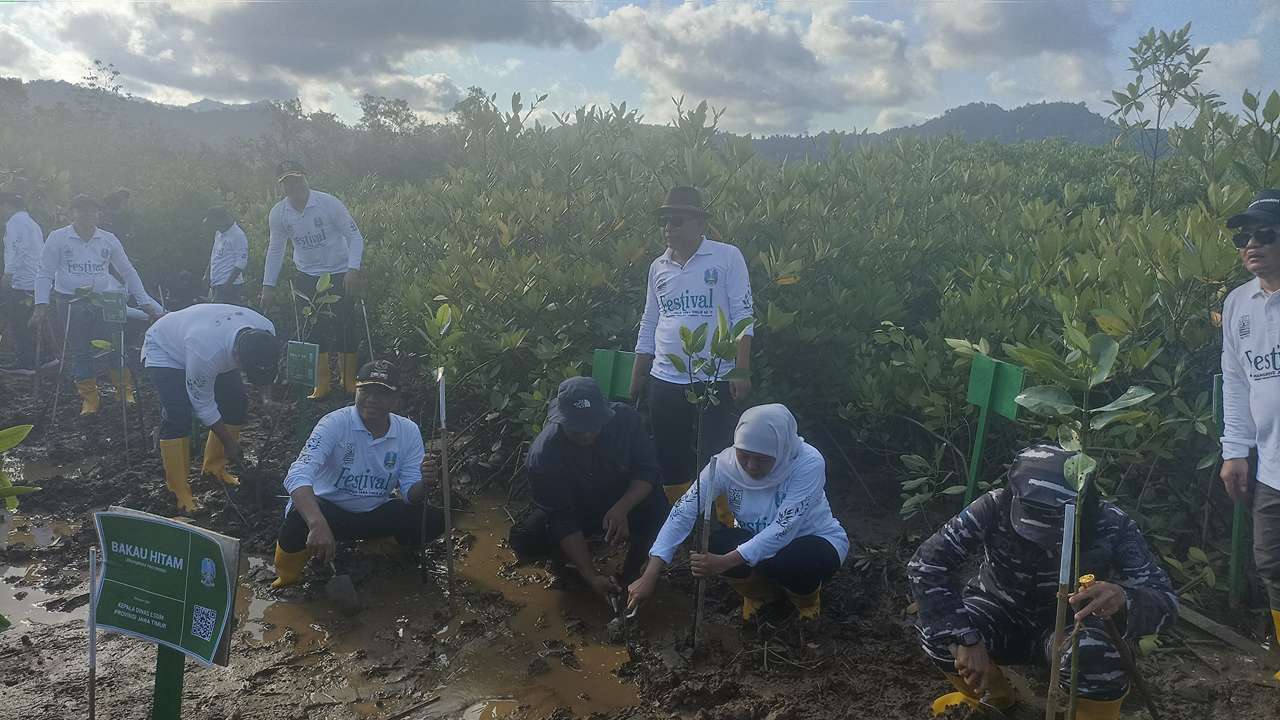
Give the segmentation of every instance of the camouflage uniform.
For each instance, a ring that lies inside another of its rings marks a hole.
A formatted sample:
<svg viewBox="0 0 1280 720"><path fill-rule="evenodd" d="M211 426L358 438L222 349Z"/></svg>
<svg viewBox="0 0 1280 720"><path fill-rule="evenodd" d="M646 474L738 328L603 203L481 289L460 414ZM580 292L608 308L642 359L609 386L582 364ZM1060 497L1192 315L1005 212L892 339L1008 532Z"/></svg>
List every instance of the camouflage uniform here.
<svg viewBox="0 0 1280 720"><path fill-rule="evenodd" d="M910 584L919 609L918 628L923 649L945 673L955 673L953 647L966 632L978 632L996 664L1047 664L1051 650L1060 552L1041 548L1016 533L1011 515L1012 491L999 488L980 497L920 546L907 568ZM1114 617L1127 640L1158 633L1176 619L1177 601L1169 582L1132 519L1112 504L1099 501L1092 530L1081 536L1092 539L1083 551L1081 570L1123 587L1126 597L1126 609ZM1125 695L1129 683L1118 652L1108 638L1099 618L1088 618L1080 637L1080 697L1096 700L1114 700ZM953 578L978 551L984 553L979 572L961 590ZM1064 687L1070 682L1071 648L1066 646L1059 661L1060 680Z"/></svg>

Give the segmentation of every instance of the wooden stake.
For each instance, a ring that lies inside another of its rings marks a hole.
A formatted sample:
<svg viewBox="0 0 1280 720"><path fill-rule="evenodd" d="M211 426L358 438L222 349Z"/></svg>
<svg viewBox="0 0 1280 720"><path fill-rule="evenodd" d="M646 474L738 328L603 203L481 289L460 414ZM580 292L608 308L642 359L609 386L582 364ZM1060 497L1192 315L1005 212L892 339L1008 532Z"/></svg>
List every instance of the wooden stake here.
<svg viewBox="0 0 1280 720"><path fill-rule="evenodd" d="M698 546L700 554L707 555L709 548L710 520L710 510L713 504L713 499L702 497L700 477L694 481L699 484L696 490L699 500L698 512L699 516L696 522L700 523L699 542ZM700 646L700 629L703 622L704 614L706 583L706 577L699 577L696 586L696 606L693 631L693 646L696 651ZM708 464L708 486L713 486L717 467L717 456L712 456Z"/></svg>
<svg viewBox="0 0 1280 720"><path fill-rule="evenodd" d="M444 367L440 367L437 371L441 449L441 476L444 523L444 537L446 549L446 591L449 597L453 597L453 581L454 569L453 556L451 490L446 409L446 388Z"/></svg>
<svg viewBox="0 0 1280 720"><path fill-rule="evenodd" d="M1053 720L1056 716L1056 702L1059 689L1061 652L1065 636L1066 618L1072 575L1073 540L1075 525L1075 504L1067 504L1064 509L1064 523L1056 608L1054 636L1050 666L1050 675L1046 700L1045 720Z"/></svg>

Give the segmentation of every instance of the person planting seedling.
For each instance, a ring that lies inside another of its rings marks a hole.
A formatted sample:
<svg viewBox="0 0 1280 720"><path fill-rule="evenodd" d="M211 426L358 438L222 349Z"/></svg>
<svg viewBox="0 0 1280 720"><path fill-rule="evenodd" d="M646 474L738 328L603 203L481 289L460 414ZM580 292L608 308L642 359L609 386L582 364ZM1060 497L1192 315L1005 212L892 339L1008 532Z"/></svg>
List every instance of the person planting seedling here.
<svg viewBox="0 0 1280 720"><path fill-rule="evenodd" d="M594 378L576 377L563 381L550 405L546 424L530 447L527 464L534 506L525 518L510 531L509 544L521 562L551 558L554 575L563 576L566 564L571 564L587 585L607 601L622 592L622 587L639 577L651 546L668 512L668 504L660 488L659 471L652 442L645 432L638 412L624 403L608 403ZM603 531L607 543L629 547L619 575L621 582L596 572L585 536Z"/></svg>
<svg viewBox="0 0 1280 720"><path fill-rule="evenodd" d="M680 335L701 326L715 326L718 314L723 313L734 328L752 317L753 307L747 267L741 251L735 246L706 238L707 212L696 187L674 187L656 212L668 250L652 262L648 275L645 306L639 329L631 385L631 402L637 403L646 389L654 441L668 499L673 502L683 495L705 460L696 450L711 454L731 445L735 420L732 401L744 402L751 391L750 368L752 328L749 322L737 341L736 358L717 361L718 375L708 380L708 399L701 412L689 395L692 383L703 381L674 365L669 356L684 354ZM713 360L704 349L693 358L693 362ZM737 368L740 378L730 381L725 377ZM730 518L721 517L721 521L731 525Z"/></svg>
<svg viewBox="0 0 1280 720"><path fill-rule="evenodd" d="M434 508L421 508L429 485L436 480L437 464L427 460L421 433L416 423L395 413L400 401L399 369L387 360L365 363L355 376L355 404L326 414L317 424L283 482L290 499L279 531L274 561L277 577L271 587L280 588L301 582L304 565L313 554L326 563L334 561L337 541L393 538L400 547L411 548L439 537L443 531L443 512Z"/></svg>
<svg viewBox="0 0 1280 720"><path fill-rule="evenodd" d="M211 475L226 485L239 485L239 479L229 471L228 464L241 462L242 454L239 443L240 429L247 417L248 400L241 378L241 371L251 384L268 385L275 380L278 364L278 346L272 322L254 311L234 305L206 303L167 314L145 332L141 357L162 404L159 442L166 483L175 496L180 512L198 511L187 478L190 460L192 414L210 429L204 452L202 475Z"/></svg>
<svg viewBox="0 0 1280 720"><path fill-rule="evenodd" d="M281 270L286 242L292 244L294 264L299 274L294 280L296 290L313 297L322 276L330 276L332 299L331 314L320 314L315 318L316 326L311 337L319 346L315 388L309 399L324 399L330 392L329 358L334 351L341 352L339 365L345 392L354 393L356 383L358 335L353 313L353 297L361 293L360 270L364 247L363 236L345 205L334 196L310 188L303 165L295 161L283 161L277 166L277 177L285 196L271 210L268 218L270 233L259 305L265 309L270 301Z"/></svg>
<svg viewBox="0 0 1280 720"><path fill-rule="evenodd" d="M17 193L3 192L0 196L0 223L3 227L4 261L4 273L0 285L0 295L7 320L6 327L10 340L9 344L17 359L17 370L34 372L36 368L36 332L44 332L42 327L32 328L30 321L33 312L35 284L44 238L41 228L29 215L25 200Z"/></svg>
<svg viewBox="0 0 1280 720"><path fill-rule="evenodd" d="M52 231L45 243L35 282L35 310L32 317L32 325L39 328L47 319L51 299L56 300L66 347L71 356L71 373L82 399L81 416L96 413L101 405L95 374L95 355L91 343L95 338L114 337L118 332L107 327L101 308L89 300L93 294L110 290L114 282L109 269L114 269L124 280L125 287L153 320L165 315L165 309L147 294L140 278L116 236L96 226L101 205L89 195L77 195L70 204L74 214L74 224ZM133 380L129 369L123 365L121 352L105 353L117 391L125 402L133 402Z"/></svg>
<svg viewBox="0 0 1280 720"><path fill-rule="evenodd" d="M1255 278L1232 291L1227 297L1222 317L1223 347L1222 357L1224 425L1221 478L1230 497L1239 503L1250 498L1249 454L1256 447L1257 480L1252 489L1255 563L1267 592L1276 638L1280 644L1280 292L1280 247L1275 243L1280 233L1280 190L1270 189L1261 191L1245 211L1228 219L1227 227L1239 231L1232 237L1245 269Z"/></svg>
<svg viewBox="0 0 1280 720"><path fill-rule="evenodd" d="M922 648L957 690L934 701L934 714L943 714L948 707L983 703L1002 710L1012 705L1017 697L999 666L1011 664L1049 664L1064 691L1070 686L1073 642L1066 642L1054 654L1056 591L1062 562L1062 542L1068 509L1079 505L1079 566L1100 579L1068 598L1079 635L1077 719L1084 720L1115 720L1132 681L1106 631L1104 619L1114 619L1127 641L1158 633L1177 619L1177 596L1134 521L1119 508L1096 497L1091 483L1081 496L1068 479L1068 460L1077 454L1054 445L1038 445L1019 451L1009 471L1008 487L993 490L978 498L920 546L907 567L911 590L919 609L918 627ZM977 574L961 589L954 580L977 557L983 558Z"/></svg>
<svg viewBox="0 0 1280 720"><path fill-rule="evenodd" d="M644 575L630 585L628 607L636 607L653 594L660 574L694 526L701 504L725 495L738 527L722 527L711 535L708 553L692 553L690 560L695 577L723 576L743 598L742 619L750 622L764 605L784 591L803 620L817 619L820 611L820 589L845 560L849 547L848 535L832 514L825 492L825 462L821 454L798 435L796 420L785 406L771 403L746 410L738 422L732 446L721 451L701 474L698 483L677 500L653 545Z"/></svg>
<svg viewBox="0 0 1280 720"><path fill-rule="evenodd" d="M203 221L207 229L213 229L213 244L206 278L209 286L212 302L240 305L244 304L245 271L247 267L249 248L247 236L227 209L220 206L209 209Z"/></svg>

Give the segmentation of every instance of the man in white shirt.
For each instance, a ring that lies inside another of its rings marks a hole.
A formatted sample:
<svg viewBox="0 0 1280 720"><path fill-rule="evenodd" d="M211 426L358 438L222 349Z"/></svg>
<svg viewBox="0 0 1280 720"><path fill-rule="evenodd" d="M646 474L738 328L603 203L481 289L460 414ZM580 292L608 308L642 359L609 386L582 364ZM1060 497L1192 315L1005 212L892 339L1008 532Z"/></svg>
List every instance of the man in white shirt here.
<svg viewBox="0 0 1280 720"><path fill-rule="evenodd" d="M35 279L44 237L41 229L28 213L24 199L16 193L0 192L0 224L3 228L4 260L4 271L0 287L0 294L7 319L7 332L10 346L16 357L18 371L36 371L35 334L30 322L34 305Z"/></svg>
<svg viewBox="0 0 1280 720"><path fill-rule="evenodd" d="M192 496L188 480L193 415L209 428L201 475L211 475L227 485L239 485L239 481L226 467L242 458L239 442L240 430L247 416L248 400L241 378L242 372L251 384L269 385L277 376L278 348L274 327L268 319L246 307L204 302L166 315L149 328L143 341L142 360L162 404L162 420L159 431L159 444L167 485L174 494L180 511L191 513L200 508Z"/></svg>
<svg viewBox="0 0 1280 720"><path fill-rule="evenodd" d="M214 207L208 211L203 221L206 227L214 230L213 243L207 275L212 302L239 305L244 305L245 271L247 267L249 251L247 236L226 207Z"/></svg>
<svg viewBox="0 0 1280 720"><path fill-rule="evenodd" d="M631 387L632 402L637 402L646 386L655 445L668 499L672 502L681 497L707 459L730 445L736 421L733 403L745 401L752 387L749 378L729 382L723 378L735 368L749 371L752 330L738 341L736 361L724 363L710 385L719 401L707 408L702 422L701 457L695 457L699 433L696 407L686 398L692 382L688 372L680 372L667 356L672 354L685 358L679 331L706 325L708 348L716 327L719 311L725 314L731 325L752 317L753 310L747 265L738 247L706 238L706 212L697 188L675 186L657 212L668 250L652 262L648 276L645 307L639 330ZM692 381L708 381L706 374L697 374ZM724 507L718 509L722 521L726 520ZM710 358L706 349L698 357Z"/></svg>
<svg viewBox="0 0 1280 720"><path fill-rule="evenodd" d="M1228 228L1239 230L1232 238L1245 267L1255 278L1229 293L1223 311L1223 351L1222 358L1224 423L1222 480L1232 500L1247 500L1250 493L1249 464L1250 449L1257 449L1257 481L1253 487L1254 556L1257 568L1267 590L1276 636L1280 643L1280 243L1280 189L1261 190L1247 210L1228 219Z"/></svg>
<svg viewBox="0 0 1280 720"><path fill-rule="evenodd" d="M420 430L414 422L394 413L400 402L398 369L389 361L373 361L362 366L357 373L354 404L327 414L319 422L283 481L290 498L279 533L274 562L278 577L272 587L284 587L300 582L305 564L313 552L323 561L333 561L337 540L367 540L391 537L402 547L416 547L443 534L443 513L437 508L423 508L429 483L435 480L435 465L424 462L425 450Z"/></svg>
<svg viewBox="0 0 1280 720"><path fill-rule="evenodd" d="M116 236L98 227L97 222L101 205L89 195L78 195L72 200L73 224L54 230L44 244L35 284L35 309L31 323L38 327L47 320L51 298L59 304L59 324L67 339L67 349L71 356L71 372L82 400L81 416L96 413L100 405L95 369L95 352L90 343L95 339L119 339L120 327L105 322L102 309L93 303L94 295L111 291L114 281L109 270L114 269L123 279L126 288L153 320L161 317L165 312L162 306L147 294L140 278ZM132 373L122 363L123 355L118 349L104 357L120 397L126 402L134 402Z"/></svg>
<svg viewBox="0 0 1280 720"><path fill-rule="evenodd" d="M365 241L345 205L334 196L310 188L302 165L295 161L284 161L277 166L277 176L285 195L271 210L269 216L270 237L264 272L260 306L266 309L282 268L285 244L292 243L294 264L298 272L294 280L296 290L314 297L319 279L328 273L332 283L328 292L339 297L338 302L326 305L329 312L318 314L308 340L319 344L316 385L309 399L322 399L330 393L329 363L331 352L340 352L340 370L345 391L354 393L357 362L358 335L353 315L353 297L360 294L362 287L359 276Z"/></svg>

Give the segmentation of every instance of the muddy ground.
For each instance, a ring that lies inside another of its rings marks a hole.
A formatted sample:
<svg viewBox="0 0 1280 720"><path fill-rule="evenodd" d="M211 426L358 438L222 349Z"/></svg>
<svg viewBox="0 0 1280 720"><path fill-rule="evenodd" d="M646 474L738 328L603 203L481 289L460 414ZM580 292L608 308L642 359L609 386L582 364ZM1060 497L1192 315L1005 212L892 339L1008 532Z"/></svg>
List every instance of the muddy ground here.
<svg viewBox="0 0 1280 720"><path fill-rule="evenodd" d="M623 633L609 628L610 610L578 588L552 589L542 568L517 568L503 538L523 503L497 484L478 489L474 468L459 466L458 580L452 601L443 594L443 544L434 547L428 574L413 557L382 557L362 547L343 548L338 566L352 574L367 609L353 618L342 617L323 597L326 574L313 566L302 589L271 591L270 555L284 502L278 482L295 451L293 404L258 400L243 435L256 470L228 493L210 479L192 482L206 509L190 521L242 539L242 577L229 667L203 668L188 661L184 697L184 716L198 720L273 718L459 718L494 720L501 718L677 718L767 720L795 718L927 718L930 700L948 688L916 648L902 570L920 533L897 522L894 481L872 482L875 502L834 464L829 489L833 507L856 541L848 563L824 590L822 620L804 628L779 604L760 628L741 629L736 598L726 584L711 582L705 650L693 658L685 651L694 582L678 564L660 594ZM9 546L0 551L0 609L15 625L0 634L1 716L45 720L87 717L87 550L95 540L89 514L112 503L169 516L174 511L150 437L159 410L145 385L132 412L126 455L119 404L108 391L98 417L77 419L78 401L64 387L54 421L49 392L33 403L26 378L0 377L0 428L32 421L37 430L4 465L20 482L45 488L23 499L19 513L3 531ZM1142 664L1168 718L1269 718L1280 709L1280 692L1259 664L1182 625ZM155 649L135 639L103 634L98 645L98 716L119 719L148 717ZM1020 667L1014 678L1028 701L1007 714L1012 718L1042 718L1043 672ZM1245 613L1233 619L1238 628L1257 626ZM1137 718L1142 707L1131 697L1125 712ZM312 413L339 406L337 398Z"/></svg>

